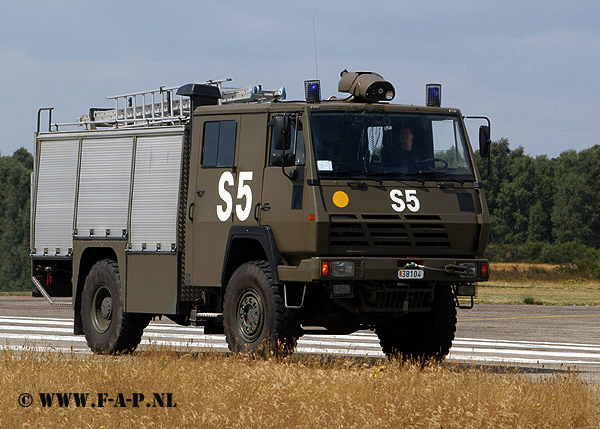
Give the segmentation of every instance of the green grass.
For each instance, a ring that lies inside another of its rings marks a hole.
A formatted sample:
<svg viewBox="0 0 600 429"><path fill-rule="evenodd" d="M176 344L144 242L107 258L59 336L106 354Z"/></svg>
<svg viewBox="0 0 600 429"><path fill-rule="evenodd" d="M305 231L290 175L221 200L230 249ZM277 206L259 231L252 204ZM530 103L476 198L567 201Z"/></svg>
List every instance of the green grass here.
<svg viewBox="0 0 600 429"><path fill-rule="evenodd" d="M28 296L32 296L32 292L30 291L0 291L0 296L13 296L17 297Z"/></svg>

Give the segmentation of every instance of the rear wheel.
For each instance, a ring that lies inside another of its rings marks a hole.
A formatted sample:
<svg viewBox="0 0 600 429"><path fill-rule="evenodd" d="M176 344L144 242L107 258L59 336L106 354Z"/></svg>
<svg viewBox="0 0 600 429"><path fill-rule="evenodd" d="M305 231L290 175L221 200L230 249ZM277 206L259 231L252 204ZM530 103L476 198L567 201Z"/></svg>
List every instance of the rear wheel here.
<svg viewBox="0 0 600 429"><path fill-rule="evenodd" d="M376 331L384 353L389 357L401 357L405 359L427 360L431 359L441 360L449 353L456 329L456 310L454 298L449 286L436 286L434 295L434 299L431 305L431 311L424 313L411 313L406 315L398 321L377 326Z"/></svg>
<svg viewBox="0 0 600 429"><path fill-rule="evenodd" d="M108 354L133 351L140 343L144 328L149 324L151 316L145 314L125 313L118 266L115 261L106 259L97 262L91 269L86 279L82 294L81 308L83 329L88 346L96 353L108 353Z"/></svg>
<svg viewBox="0 0 600 429"><path fill-rule="evenodd" d="M269 262L264 261L254 261L243 264L234 272L229 281L225 295L223 319L225 335L230 350L234 352L248 352L266 355L271 352L289 353L295 348L300 329L297 319L297 313L285 307L279 285L271 285L271 274Z"/></svg>

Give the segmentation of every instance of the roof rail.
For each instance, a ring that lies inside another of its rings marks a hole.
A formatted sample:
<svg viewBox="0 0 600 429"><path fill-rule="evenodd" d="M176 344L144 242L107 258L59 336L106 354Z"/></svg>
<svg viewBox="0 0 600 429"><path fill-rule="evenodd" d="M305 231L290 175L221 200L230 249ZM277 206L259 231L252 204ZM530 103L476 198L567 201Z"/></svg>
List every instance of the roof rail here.
<svg viewBox="0 0 600 429"><path fill-rule="evenodd" d="M180 85L168 87L162 86L155 89L110 96L106 99L114 101L114 108L90 108L88 114L81 115L76 123L50 123L47 131L59 131L59 127L72 126L83 126L87 129L94 129L101 127L121 128L184 123L190 116L190 98L186 96L175 94ZM255 85L244 88L223 88L223 83L230 82L231 78L211 80L200 83L206 85L214 85L218 87L221 94L218 104L245 103L259 103L280 100L284 100L286 96L285 88L281 87L276 90L263 90L261 85Z"/></svg>

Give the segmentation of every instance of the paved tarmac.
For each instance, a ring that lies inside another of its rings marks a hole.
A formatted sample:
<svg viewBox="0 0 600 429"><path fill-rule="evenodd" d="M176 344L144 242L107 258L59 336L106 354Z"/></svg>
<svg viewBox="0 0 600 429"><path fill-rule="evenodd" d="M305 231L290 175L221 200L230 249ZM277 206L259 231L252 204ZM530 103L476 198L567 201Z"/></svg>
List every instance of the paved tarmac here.
<svg viewBox="0 0 600 429"><path fill-rule="evenodd" d="M447 361L480 366L501 371L514 368L536 375L566 372L576 367L584 380L600 385L600 307L588 306L482 305L476 305L472 310L459 309L456 337ZM68 307L53 307L43 298L19 297L0 297L0 348L17 349L25 344L47 350L73 350L79 353L89 353L84 336L72 336L72 309ZM298 353L342 355L379 359L384 358L377 338L371 331L361 331L351 335L327 336L306 335L299 340ZM204 335L202 328L177 326L164 318L151 324L145 331L141 348L151 345L165 345L202 350L211 349L225 352L227 348L223 335Z"/></svg>

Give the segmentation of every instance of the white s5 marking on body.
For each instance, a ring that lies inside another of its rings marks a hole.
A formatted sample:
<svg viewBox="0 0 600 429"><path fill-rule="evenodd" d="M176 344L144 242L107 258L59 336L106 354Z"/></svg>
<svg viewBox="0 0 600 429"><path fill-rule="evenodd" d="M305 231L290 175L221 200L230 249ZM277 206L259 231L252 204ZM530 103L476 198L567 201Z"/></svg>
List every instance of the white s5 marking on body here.
<svg viewBox="0 0 600 429"><path fill-rule="evenodd" d="M412 212L416 212L420 210L420 202L416 194L417 190L405 190L404 195L401 190L396 189L392 189L389 194L391 199L393 203L391 205L392 209L397 212L403 212L407 208Z"/></svg>

